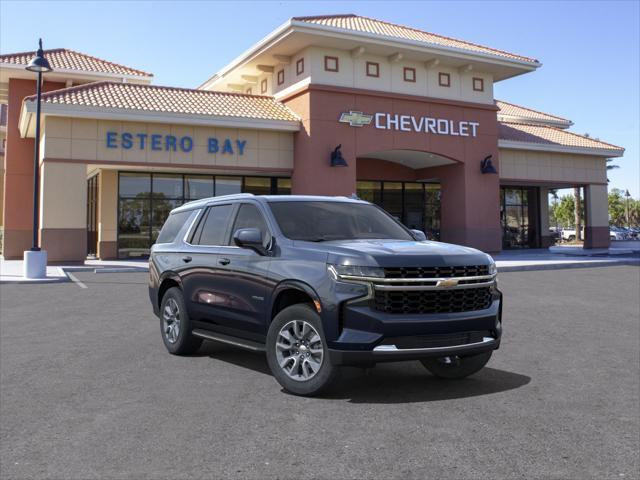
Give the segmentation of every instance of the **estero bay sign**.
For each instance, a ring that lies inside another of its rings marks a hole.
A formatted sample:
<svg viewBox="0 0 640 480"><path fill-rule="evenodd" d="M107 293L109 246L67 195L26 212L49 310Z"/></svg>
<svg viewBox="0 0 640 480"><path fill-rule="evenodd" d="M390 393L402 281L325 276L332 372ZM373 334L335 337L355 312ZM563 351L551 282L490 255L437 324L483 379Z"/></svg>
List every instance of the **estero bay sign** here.
<svg viewBox="0 0 640 480"><path fill-rule="evenodd" d="M121 133L110 131L106 133L106 148L136 149L143 150L148 149L158 151L180 151L186 153L192 152L194 146L194 142L191 136L178 136L162 134L154 134L125 132ZM247 141L240 139L219 139L215 137L209 137L207 140L207 147L208 153L215 154L234 154L243 155Z"/></svg>
<svg viewBox="0 0 640 480"><path fill-rule="evenodd" d="M374 121L375 128L379 129L442 135L469 137L476 137L478 132L479 122L465 121L457 121L446 119L421 116L394 114L383 112L378 112L374 114L368 114L358 111L349 111L341 114L338 122L346 123L354 127L361 127L369 125Z"/></svg>

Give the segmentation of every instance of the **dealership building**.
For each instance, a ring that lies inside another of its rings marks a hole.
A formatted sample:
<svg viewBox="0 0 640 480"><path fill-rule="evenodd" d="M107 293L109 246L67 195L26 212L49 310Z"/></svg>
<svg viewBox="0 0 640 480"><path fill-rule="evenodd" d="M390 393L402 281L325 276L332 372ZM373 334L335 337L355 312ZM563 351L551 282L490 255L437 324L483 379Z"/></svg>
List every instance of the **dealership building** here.
<svg viewBox="0 0 640 480"><path fill-rule="evenodd" d="M82 261L89 255L105 259L146 256L168 212L185 201L240 192L263 194L355 195L378 204L409 227L423 230L432 238L495 252L505 248L532 248L549 246L548 190L580 186L585 200L585 248L609 246L606 159L623 155L623 148L570 132L572 121L494 98L493 84L537 70L541 65L536 59L353 14L292 18L194 89L154 86L152 74L67 49L44 50L53 70L44 77L40 144L40 239L52 262ZM35 52L0 54L0 96L3 140L0 197L4 258L18 258L32 246L33 158L36 121L35 74L24 70Z"/></svg>

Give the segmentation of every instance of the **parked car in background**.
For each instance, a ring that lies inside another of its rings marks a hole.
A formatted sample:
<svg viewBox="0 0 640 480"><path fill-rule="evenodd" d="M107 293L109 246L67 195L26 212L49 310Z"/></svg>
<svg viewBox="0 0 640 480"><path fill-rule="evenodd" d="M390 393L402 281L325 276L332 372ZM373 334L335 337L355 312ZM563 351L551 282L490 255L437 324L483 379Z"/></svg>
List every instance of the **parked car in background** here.
<svg viewBox="0 0 640 480"><path fill-rule="evenodd" d="M614 226L610 227L610 239L613 241L620 241L629 239L630 237L626 230L620 227L617 227Z"/></svg>
<svg viewBox="0 0 640 480"><path fill-rule="evenodd" d="M575 228L563 228L562 231L561 236L562 240L571 242L576 240L576 232ZM582 229L582 233L581 238L584 238L584 229Z"/></svg>

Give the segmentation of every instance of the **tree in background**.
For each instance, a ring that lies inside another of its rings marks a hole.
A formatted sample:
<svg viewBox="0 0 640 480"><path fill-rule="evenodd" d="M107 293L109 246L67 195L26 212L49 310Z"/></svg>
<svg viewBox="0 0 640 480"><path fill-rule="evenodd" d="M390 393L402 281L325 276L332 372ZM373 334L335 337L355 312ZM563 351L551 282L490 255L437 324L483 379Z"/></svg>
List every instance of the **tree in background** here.
<svg viewBox="0 0 640 480"><path fill-rule="evenodd" d="M611 225L619 226L626 225L626 218L625 201L622 190L615 188L608 192L608 206L609 220Z"/></svg>

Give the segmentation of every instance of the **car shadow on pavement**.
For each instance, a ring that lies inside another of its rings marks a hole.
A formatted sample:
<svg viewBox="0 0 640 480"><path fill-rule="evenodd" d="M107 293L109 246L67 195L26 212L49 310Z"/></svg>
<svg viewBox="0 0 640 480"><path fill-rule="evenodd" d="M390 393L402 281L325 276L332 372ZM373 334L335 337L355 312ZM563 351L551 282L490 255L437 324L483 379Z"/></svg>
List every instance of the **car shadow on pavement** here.
<svg viewBox="0 0 640 480"><path fill-rule="evenodd" d="M373 368L343 367L338 378L328 391L319 396L326 399L347 400L353 403L387 404L400 403L430 402L479 396L498 393L519 388L530 383L531 377L509 371L487 367L471 377L459 380L445 380L432 376L418 361L379 364ZM211 342L205 342L195 356L205 356L270 376L271 374L264 355L245 351Z"/></svg>
<svg viewBox="0 0 640 480"><path fill-rule="evenodd" d="M378 365L372 369L344 368L340 379L333 384L325 398L346 399L353 403L389 404L400 403L430 402L479 396L498 393L519 388L530 383L531 377L513 372L487 367L476 374L467 378L458 380L443 380L432 375L418 362L398 362Z"/></svg>

